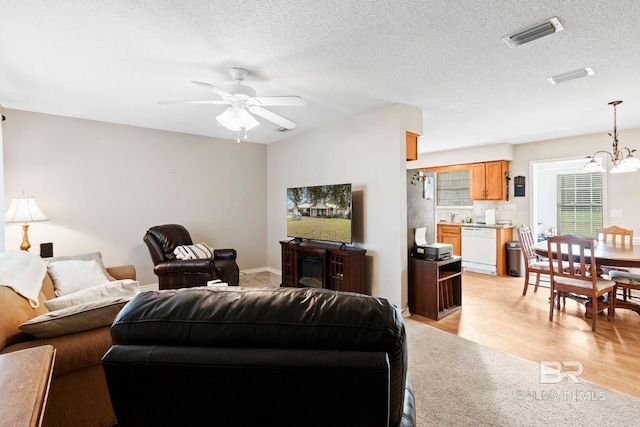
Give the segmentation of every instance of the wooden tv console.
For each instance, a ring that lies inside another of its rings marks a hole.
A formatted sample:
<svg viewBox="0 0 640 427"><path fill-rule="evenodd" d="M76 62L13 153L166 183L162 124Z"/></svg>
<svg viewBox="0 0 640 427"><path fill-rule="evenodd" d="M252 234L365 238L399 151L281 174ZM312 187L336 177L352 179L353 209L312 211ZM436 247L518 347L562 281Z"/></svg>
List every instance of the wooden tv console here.
<svg viewBox="0 0 640 427"><path fill-rule="evenodd" d="M296 287L311 287L324 288L339 291L346 291L367 294L365 279L365 249L346 247L341 248L334 245L304 241L300 243L294 243L284 239L281 243L282 282L281 286Z"/></svg>

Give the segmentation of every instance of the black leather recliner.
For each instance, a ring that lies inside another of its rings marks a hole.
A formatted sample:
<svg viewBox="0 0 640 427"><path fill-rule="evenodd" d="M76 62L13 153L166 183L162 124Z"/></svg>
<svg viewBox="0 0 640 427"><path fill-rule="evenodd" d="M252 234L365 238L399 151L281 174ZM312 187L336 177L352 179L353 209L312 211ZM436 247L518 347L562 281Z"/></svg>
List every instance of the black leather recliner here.
<svg viewBox="0 0 640 427"><path fill-rule="evenodd" d="M365 295L310 288L202 288L197 288L139 293L116 317L111 329L113 345L102 359L113 407L120 426L230 425L240 426L415 426L415 407L407 367L408 352L403 319L399 311L386 300Z"/></svg>
<svg viewBox="0 0 640 427"><path fill-rule="evenodd" d="M159 278L159 289L173 289L186 287L205 286L209 280L219 279L231 285L239 285L239 268L236 262L237 252L233 249L215 249L213 258L209 259L177 260L173 252L177 246L193 244L189 233L184 226L176 224L168 224L151 227L146 233L143 239L149 250L154 266L154 272Z"/></svg>

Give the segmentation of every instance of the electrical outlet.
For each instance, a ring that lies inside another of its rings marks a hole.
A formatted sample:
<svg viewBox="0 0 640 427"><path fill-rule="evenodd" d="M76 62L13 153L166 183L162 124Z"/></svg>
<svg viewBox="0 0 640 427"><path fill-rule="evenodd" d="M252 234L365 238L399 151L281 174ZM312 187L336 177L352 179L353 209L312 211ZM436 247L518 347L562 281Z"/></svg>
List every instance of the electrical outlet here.
<svg viewBox="0 0 640 427"><path fill-rule="evenodd" d="M610 212L610 217L614 218L621 217L622 217L622 210L620 209L611 209Z"/></svg>

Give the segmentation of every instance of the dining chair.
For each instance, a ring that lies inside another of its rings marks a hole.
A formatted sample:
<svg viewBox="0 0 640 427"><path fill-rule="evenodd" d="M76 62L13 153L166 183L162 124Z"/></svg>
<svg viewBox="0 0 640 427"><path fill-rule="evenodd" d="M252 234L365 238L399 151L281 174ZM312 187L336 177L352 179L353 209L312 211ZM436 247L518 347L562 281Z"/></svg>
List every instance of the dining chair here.
<svg viewBox="0 0 640 427"><path fill-rule="evenodd" d="M537 292L541 276L541 274L549 275L550 265L548 261L543 260L534 252L533 248L534 242L531 228L525 225L522 225L517 229L524 260L525 268L523 295L526 295L529 284L531 274L535 274L535 283L534 292Z"/></svg>
<svg viewBox="0 0 640 427"><path fill-rule="evenodd" d="M613 281L615 285L614 288L614 295L616 295L619 288L623 289L623 295L625 302L627 299L627 294L631 299L631 290L640 290L640 274L637 274L627 271L614 270L609 273L611 281ZM613 306L613 311L615 314L616 304L617 301L614 297Z"/></svg>
<svg viewBox="0 0 640 427"><path fill-rule="evenodd" d="M584 296L591 301L592 331L596 332L597 314L607 308L607 320L612 320L614 313L614 291L615 283L601 278L597 275L597 265L588 258L594 252L594 240L587 239L571 234L564 234L560 236L549 237L547 241L550 258L553 262L562 263L564 256L569 262L567 268L555 269L550 270L551 285L550 290L550 302L549 320L553 321L554 308L557 298L557 308L560 308L560 297L566 305L566 294L575 294ZM599 299L606 294L607 300Z"/></svg>
<svg viewBox="0 0 640 427"><path fill-rule="evenodd" d="M622 228L614 225L606 228L597 229L596 235L597 241L608 244L625 248L626 247L630 247L633 243L633 230ZM625 281L628 281L628 277L624 276L618 276L621 280L619 288L622 289L622 297L625 302L630 295L631 289L627 286L625 286ZM615 271L629 272L629 269L602 265L603 273L609 274L612 280L611 274ZM617 295L618 288L616 288L616 295Z"/></svg>
<svg viewBox="0 0 640 427"><path fill-rule="evenodd" d="M633 237L633 230L625 229L614 225L609 227L603 228L598 229L596 233L597 240L604 243L608 244L617 245L624 247L628 247L632 245Z"/></svg>

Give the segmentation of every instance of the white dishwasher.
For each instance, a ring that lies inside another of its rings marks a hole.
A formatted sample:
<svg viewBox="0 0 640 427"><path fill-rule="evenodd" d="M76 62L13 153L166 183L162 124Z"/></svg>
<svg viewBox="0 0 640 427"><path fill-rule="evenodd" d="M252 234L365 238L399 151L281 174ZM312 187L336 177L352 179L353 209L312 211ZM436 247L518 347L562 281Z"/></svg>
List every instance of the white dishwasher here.
<svg viewBox="0 0 640 427"><path fill-rule="evenodd" d="M496 230L493 228L471 227L462 227L461 231L462 241L462 267L467 270L485 274L497 275L496 262Z"/></svg>

